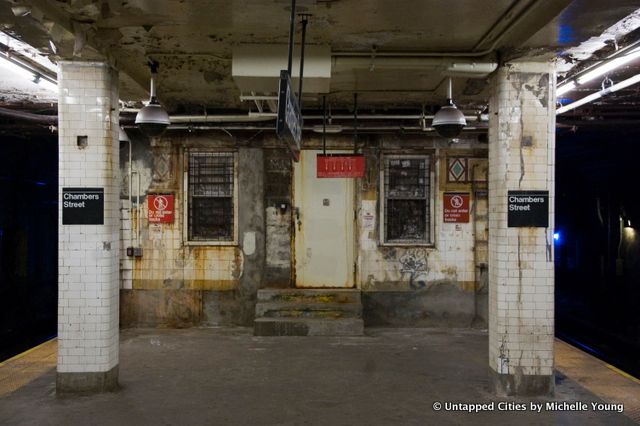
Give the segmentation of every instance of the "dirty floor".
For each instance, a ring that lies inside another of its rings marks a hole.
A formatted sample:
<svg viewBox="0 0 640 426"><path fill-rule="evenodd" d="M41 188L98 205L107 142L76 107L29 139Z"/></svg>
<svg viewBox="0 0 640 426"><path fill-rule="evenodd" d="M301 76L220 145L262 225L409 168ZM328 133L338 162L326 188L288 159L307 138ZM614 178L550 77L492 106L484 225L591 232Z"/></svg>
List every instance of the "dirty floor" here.
<svg viewBox="0 0 640 426"><path fill-rule="evenodd" d="M121 333L120 391L114 393L89 396L59 398L55 397L55 369L51 367L51 344L43 347L40 355L35 351L0 364L0 387L3 379L13 387L0 395L0 425L383 425L480 425L485 424L568 425L632 425L640 412L640 382L624 375L568 345L558 342L556 353L556 395L552 398L525 399L517 398L498 399L489 394L487 376L487 333L477 330L395 329L367 329L365 337L254 337L247 328L201 328L180 330L140 329L126 330ZM494 404L494 411L471 413L435 410L433 405L450 403ZM546 406L548 402L588 404L586 411L542 410L537 414L529 408L532 402ZM502 411L497 408L500 401L527 408L522 411ZM604 411L593 410L591 402L601 402ZM620 403L625 405L623 413L616 412Z"/></svg>

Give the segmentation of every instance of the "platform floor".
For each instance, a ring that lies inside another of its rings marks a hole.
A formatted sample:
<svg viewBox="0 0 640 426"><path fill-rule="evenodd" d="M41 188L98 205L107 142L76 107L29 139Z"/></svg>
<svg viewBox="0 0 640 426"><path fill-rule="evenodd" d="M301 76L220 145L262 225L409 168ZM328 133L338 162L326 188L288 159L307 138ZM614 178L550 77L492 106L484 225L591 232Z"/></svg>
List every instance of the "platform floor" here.
<svg viewBox="0 0 640 426"><path fill-rule="evenodd" d="M254 337L247 328L199 328L178 330L140 329L126 330L121 333L120 391L114 393L80 397L55 397L55 340L0 365L0 425L379 425L450 425L515 424L538 425L631 425L640 419L640 381L628 377L561 341L556 344L556 395L552 398L526 399L514 398L498 399L489 394L487 375L487 333L477 330L401 329L367 329L365 337ZM494 411L475 413L434 410L434 404L449 402L475 404L494 403ZM587 411L546 410L547 402L587 403ZM525 411L500 411L498 402L524 405ZM607 411L593 410L591 402L609 403ZM543 405L541 413L529 409L531 402ZM617 412L618 404L624 404L624 413Z"/></svg>

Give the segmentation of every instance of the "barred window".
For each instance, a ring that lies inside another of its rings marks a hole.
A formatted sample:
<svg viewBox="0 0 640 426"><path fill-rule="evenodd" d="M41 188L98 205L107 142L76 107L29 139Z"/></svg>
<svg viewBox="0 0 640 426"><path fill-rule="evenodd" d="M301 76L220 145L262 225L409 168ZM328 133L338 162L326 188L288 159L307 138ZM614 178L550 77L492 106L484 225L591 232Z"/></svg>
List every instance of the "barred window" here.
<svg viewBox="0 0 640 426"><path fill-rule="evenodd" d="M431 242L430 227L430 199L431 195L430 180L430 156L385 156L384 161L384 174L383 178L384 186L384 213L383 228L384 242L389 243L412 244L410 243L426 244Z"/></svg>
<svg viewBox="0 0 640 426"><path fill-rule="evenodd" d="M189 152L188 168L188 241L234 241L234 153L207 152Z"/></svg>

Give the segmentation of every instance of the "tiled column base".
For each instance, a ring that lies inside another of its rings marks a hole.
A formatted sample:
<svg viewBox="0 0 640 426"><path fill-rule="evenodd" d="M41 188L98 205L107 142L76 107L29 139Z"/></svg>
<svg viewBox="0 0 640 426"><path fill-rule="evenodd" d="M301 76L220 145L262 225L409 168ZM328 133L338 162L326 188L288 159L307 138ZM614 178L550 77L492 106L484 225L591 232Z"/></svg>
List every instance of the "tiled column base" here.
<svg viewBox="0 0 640 426"><path fill-rule="evenodd" d="M58 395L73 394L86 394L108 392L116 391L119 387L118 382L118 364L110 370L105 372L63 373L58 373L56 380L56 391Z"/></svg>

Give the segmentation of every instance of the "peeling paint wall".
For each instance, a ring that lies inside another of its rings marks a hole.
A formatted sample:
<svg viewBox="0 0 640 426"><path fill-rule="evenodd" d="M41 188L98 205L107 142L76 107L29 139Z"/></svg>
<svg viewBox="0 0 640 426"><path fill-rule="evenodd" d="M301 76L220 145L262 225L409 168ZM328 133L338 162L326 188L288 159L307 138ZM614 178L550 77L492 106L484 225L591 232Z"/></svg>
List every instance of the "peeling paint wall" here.
<svg viewBox="0 0 640 426"><path fill-rule="evenodd" d="M264 283L266 287L286 288L290 286L291 270L291 236L292 210L291 195L292 161L288 149L265 149L265 172L264 177L265 181L266 235L266 265Z"/></svg>
<svg viewBox="0 0 640 426"><path fill-rule="evenodd" d="M452 146L437 139L407 139L401 140L379 137L370 144L376 147L365 150L367 173L360 183L357 197L358 221L358 285L363 291L366 325L484 326L486 322L486 286L477 279L481 278L479 265L486 262L486 167L486 146L468 140ZM432 176L432 244L423 246L382 245L380 236L382 220L380 202L383 192L380 188L380 166L384 154L424 154L432 156L433 171ZM470 194L470 219L468 223L443 223L443 197L445 192L461 192ZM463 183L447 182L447 161L449 157L464 158L467 165L467 175Z"/></svg>
<svg viewBox="0 0 640 426"><path fill-rule="evenodd" d="M490 161L491 167L489 176L490 196L490 274L489 363L492 389L499 395L515 395L549 394L553 391L554 285L553 244L555 172L555 69L551 63L523 63L509 64L500 68L493 77L493 94L490 105L492 116L489 129ZM548 227L511 227L508 222L508 192L514 190L549 191Z"/></svg>
<svg viewBox="0 0 640 426"><path fill-rule="evenodd" d="M289 154L275 137L264 136L252 141L250 149L240 138L233 140L219 133L181 134L171 134L149 144L133 134L133 168L140 176L142 196L139 211L135 207L137 191L137 175L132 179L134 208L129 213L127 161L120 162L123 171L122 210L122 247L139 246L144 250L141 258L129 257L122 250L122 325L177 326L230 324L250 324L253 319L258 288L287 288L293 286L292 267L296 259L292 247L293 230L292 165ZM356 180L355 217L356 287L363 290L364 315L367 325L464 326L483 326L486 322L486 285L482 267L486 273L487 208L486 193L487 148L474 137L454 145L433 136L395 137L372 135L360 137L366 162L365 178ZM238 244L223 246L195 246L184 243L184 152L189 147L236 150L238 159ZM384 154L428 154L432 160L432 246L384 245L380 243L380 165ZM150 193L174 194L175 198L175 222L170 224L148 224L146 195ZM470 223L443 223L443 196L444 192L466 192L470 194ZM463 182L446 182L448 158L464 158L468 175ZM334 136L328 139L328 150L353 149L352 137ZM319 137L311 136L304 141L308 150L321 148ZM138 214L140 214L140 240L138 244Z"/></svg>
<svg viewBox="0 0 640 426"><path fill-rule="evenodd" d="M146 152L134 148L133 209L129 211L129 202L126 196L121 201L122 221L121 234L123 250L121 254L122 302L121 322L123 326L179 326L229 323L250 324L253 318L253 302L264 272L264 251L263 164L262 150L240 147L218 133L205 136L166 136L151 143ZM187 148L235 149L237 153L238 214L236 218L238 229L238 242L227 245L192 245L185 241L184 230L184 155ZM174 194L174 223L148 223L147 194ZM126 247L142 248L142 257L127 256ZM140 206L136 206L137 196L137 173L141 178ZM132 134L134 147L144 145L144 141ZM128 173L128 164L122 164L123 176Z"/></svg>

